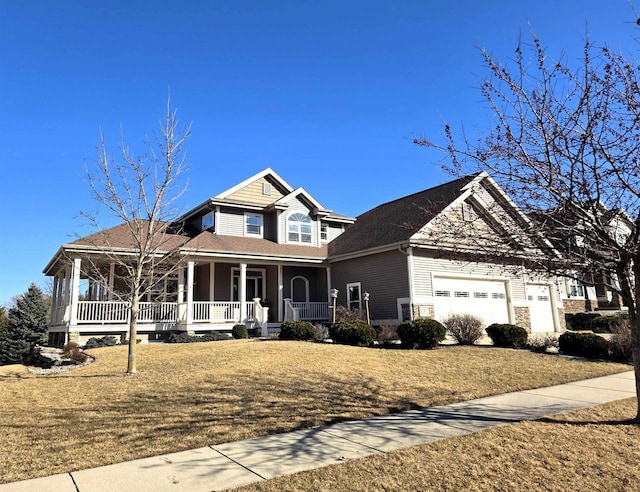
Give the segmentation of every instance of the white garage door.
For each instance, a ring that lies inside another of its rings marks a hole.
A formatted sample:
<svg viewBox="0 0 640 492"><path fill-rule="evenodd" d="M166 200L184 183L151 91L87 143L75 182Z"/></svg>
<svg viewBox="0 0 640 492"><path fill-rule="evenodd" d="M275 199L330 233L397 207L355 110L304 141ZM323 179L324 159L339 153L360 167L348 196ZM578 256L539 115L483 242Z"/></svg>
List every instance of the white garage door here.
<svg viewBox="0 0 640 492"><path fill-rule="evenodd" d="M531 332L554 332L554 324L549 285L526 285L526 294L530 312Z"/></svg>
<svg viewBox="0 0 640 492"><path fill-rule="evenodd" d="M481 318L487 326L493 323L509 323L509 317L505 283L501 281L437 277L433 278L435 318L442 321L451 314L472 314Z"/></svg>

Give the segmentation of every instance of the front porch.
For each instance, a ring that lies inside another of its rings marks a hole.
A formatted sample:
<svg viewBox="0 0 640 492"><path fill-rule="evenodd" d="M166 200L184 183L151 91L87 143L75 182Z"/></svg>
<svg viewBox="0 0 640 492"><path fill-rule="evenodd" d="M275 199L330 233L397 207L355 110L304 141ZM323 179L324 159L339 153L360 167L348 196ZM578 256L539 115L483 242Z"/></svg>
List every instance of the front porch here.
<svg viewBox="0 0 640 492"><path fill-rule="evenodd" d="M199 261L191 260L168 276L165 272L157 280L152 276L152 286L148 288L139 304L138 329L140 333L158 333L174 331L201 332L217 330L230 330L234 324L246 324L248 328L257 328L263 337L268 335L268 325L275 326L285 320L303 320L322 323L331 319L328 286L330 282L329 269L302 265L258 264ZM82 258L75 258L68 267L60 270L54 277L50 333L66 333L65 340L69 340L69 334L123 334L127 331L131 314L128 300L122 296L125 282L117 266L112 263L102 265L102 273L99 277L89 275L90 267L95 271L95 261L84 268Z"/></svg>

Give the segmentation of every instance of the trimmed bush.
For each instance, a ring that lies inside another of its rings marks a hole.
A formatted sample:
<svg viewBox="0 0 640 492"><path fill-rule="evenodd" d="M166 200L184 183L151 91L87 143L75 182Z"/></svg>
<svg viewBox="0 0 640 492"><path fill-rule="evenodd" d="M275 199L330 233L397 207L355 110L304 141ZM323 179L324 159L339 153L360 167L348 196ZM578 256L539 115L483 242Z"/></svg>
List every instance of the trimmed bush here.
<svg viewBox="0 0 640 492"><path fill-rule="evenodd" d="M397 329L397 333L401 341L403 346L412 349L428 349L436 347L446 336L446 328L435 319L419 319L411 321L406 321L400 324Z"/></svg>
<svg viewBox="0 0 640 492"><path fill-rule="evenodd" d="M168 338L163 343L187 343L208 342L213 341L228 340L229 338L228 334L216 332L213 332L202 335L190 335L185 332L175 332L170 334Z"/></svg>
<svg viewBox="0 0 640 492"><path fill-rule="evenodd" d="M100 338L94 337L89 338L85 344L84 348L87 349L97 348L117 345L118 343L117 338L111 335L107 335Z"/></svg>
<svg viewBox="0 0 640 492"><path fill-rule="evenodd" d="M621 317L615 316L599 316L591 319L591 330L595 333L613 333L616 327L621 325L625 322Z"/></svg>
<svg viewBox="0 0 640 492"><path fill-rule="evenodd" d="M335 343L360 346L370 346L376 338L376 330L364 320L344 318L329 327L329 336Z"/></svg>
<svg viewBox="0 0 640 492"><path fill-rule="evenodd" d="M461 345L473 345L476 341L482 337L484 330L484 325L482 319L476 316L469 314L454 314L445 319L443 323L454 339Z"/></svg>
<svg viewBox="0 0 640 492"><path fill-rule="evenodd" d="M588 358L601 359L608 358L609 352L609 344L607 340L593 333L564 332L559 338L559 351L564 354L578 356Z"/></svg>
<svg viewBox="0 0 640 492"><path fill-rule="evenodd" d="M591 324L592 320L600 316L596 313L582 312L584 313L565 314L565 320L571 328L571 329L579 331L592 329Z"/></svg>
<svg viewBox="0 0 640 492"><path fill-rule="evenodd" d="M237 324L233 326L232 330L232 334L233 338L238 339L244 339L248 338L248 332L246 326L243 324Z"/></svg>
<svg viewBox="0 0 640 492"><path fill-rule="evenodd" d="M495 323L486 328L486 333L492 340L494 346L508 348L522 348L527 346L528 335L526 330L520 326L509 324L501 324Z"/></svg>
<svg viewBox="0 0 640 492"><path fill-rule="evenodd" d="M316 329L309 321L293 321L289 320L283 322L280 329L279 338L283 340L310 340L316 338Z"/></svg>

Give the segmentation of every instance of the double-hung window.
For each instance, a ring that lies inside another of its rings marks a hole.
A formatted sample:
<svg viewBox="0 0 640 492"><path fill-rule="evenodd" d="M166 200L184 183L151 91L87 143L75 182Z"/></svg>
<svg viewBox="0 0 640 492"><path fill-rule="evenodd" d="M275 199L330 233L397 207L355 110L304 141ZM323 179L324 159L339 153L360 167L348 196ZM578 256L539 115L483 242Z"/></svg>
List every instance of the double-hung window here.
<svg viewBox="0 0 640 492"><path fill-rule="evenodd" d="M252 236L263 237L263 219L262 215L258 214L253 214L245 213L245 235Z"/></svg>
<svg viewBox="0 0 640 492"><path fill-rule="evenodd" d="M312 222L309 216L301 213L294 213L288 217L288 242L308 243L312 243Z"/></svg>

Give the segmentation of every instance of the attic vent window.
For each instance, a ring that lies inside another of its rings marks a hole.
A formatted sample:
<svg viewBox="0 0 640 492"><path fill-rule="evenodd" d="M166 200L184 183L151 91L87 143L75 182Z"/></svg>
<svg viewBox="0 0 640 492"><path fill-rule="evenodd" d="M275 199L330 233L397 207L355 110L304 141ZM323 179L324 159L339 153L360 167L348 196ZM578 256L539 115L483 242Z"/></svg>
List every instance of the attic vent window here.
<svg viewBox="0 0 640 492"><path fill-rule="evenodd" d="M271 194L271 184L267 182L263 182L262 185L262 194L266 196L270 196Z"/></svg>
<svg viewBox="0 0 640 492"><path fill-rule="evenodd" d="M470 204L466 202L462 202L462 217L465 222L470 222L473 220L472 213L472 209Z"/></svg>

